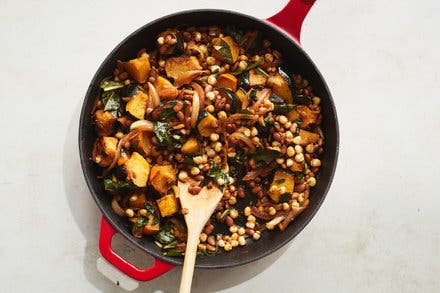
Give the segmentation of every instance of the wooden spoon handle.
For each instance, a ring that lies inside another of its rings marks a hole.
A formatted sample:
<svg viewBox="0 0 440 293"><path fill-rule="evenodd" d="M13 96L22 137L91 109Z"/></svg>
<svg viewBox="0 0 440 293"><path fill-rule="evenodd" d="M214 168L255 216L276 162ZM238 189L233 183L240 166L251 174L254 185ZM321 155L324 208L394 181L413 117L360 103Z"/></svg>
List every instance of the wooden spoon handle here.
<svg viewBox="0 0 440 293"><path fill-rule="evenodd" d="M189 232L188 235L187 246L185 252L185 256L180 285L179 293L190 293L196 257L198 243L199 235L200 233Z"/></svg>

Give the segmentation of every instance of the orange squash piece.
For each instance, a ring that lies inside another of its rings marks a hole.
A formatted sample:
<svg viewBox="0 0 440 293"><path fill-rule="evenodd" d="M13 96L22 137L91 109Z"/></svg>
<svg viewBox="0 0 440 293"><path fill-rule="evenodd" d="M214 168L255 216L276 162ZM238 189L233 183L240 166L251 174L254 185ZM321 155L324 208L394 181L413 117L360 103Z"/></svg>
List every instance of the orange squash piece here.
<svg viewBox="0 0 440 293"><path fill-rule="evenodd" d="M237 85L237 78L233 75L229 73L223 73L225 74L221 74L217 79L216 87L221 88L226 88L236 91Z"/></svg>
<svg viewBox="0 0 440 293"><path fill-rule="evenodd" d="M145 82L150 70L150 63L148 58L144 56L141 56L141 57L134 59L128 61L123 64L124 68L134 80L135 80L139 83L143 83Z"/></svg>
<svg viewBox="0 0 440 293"><path fill-rule="evenodd" d="M177 97L178 93L178 89L167 79L161 76L158 76L153 84L157 92L157 93L161 99L173 99Z"/></svg>

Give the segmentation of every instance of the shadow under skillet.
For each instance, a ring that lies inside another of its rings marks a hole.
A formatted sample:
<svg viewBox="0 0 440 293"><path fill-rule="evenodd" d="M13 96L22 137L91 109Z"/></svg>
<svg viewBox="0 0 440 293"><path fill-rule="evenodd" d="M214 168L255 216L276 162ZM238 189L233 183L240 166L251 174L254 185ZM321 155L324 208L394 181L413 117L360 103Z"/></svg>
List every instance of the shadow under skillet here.
<svg viewBox="0 0 440 293"><path fill-rule="evenodd" d="M98 271L96 265L97 259L101 257L98 246L99 229L101 214L88 189L84 179L79 158L78 139L78 124L82 100L76 108L70 120L66 134L63 153L63 175L65 191L69 207L76 224L86 239L86 245L84 249L84 273L88 281L101 292L125 292L117 284L112 282ZM287 250L288 244L270 255L253 263L233 268L219 269L196 269L193 281L193 292L214 292L235 286L253 278L265 270L277 260ZM176 268L161 276L148 282L140 283L139 288L131 292L177 292L179 287L181 268ZM112 241L113 249L126 259L139 267L145 268L153 264L153 258L145 253L125 239L116 235Z"/></svg>

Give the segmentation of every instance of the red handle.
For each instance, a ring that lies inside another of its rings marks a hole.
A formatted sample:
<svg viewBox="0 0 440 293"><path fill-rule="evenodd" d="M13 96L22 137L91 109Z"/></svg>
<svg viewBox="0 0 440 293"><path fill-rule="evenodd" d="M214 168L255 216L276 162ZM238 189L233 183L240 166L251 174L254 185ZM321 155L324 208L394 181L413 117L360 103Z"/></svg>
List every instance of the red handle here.
<svg viewBox="0 0 440 293"><path fill-rule="evenodd" d="M300 36L302 24L308 12L311 8L315 1L316 0L290 0L286 6L279 12L271 17L267 19L267 21L280 28L286 32L300 44Z"/></svg>
<svg viewBox="0 0 440 293"><path fill-rule="evenodd" d="M102 216L101 222L99 244L99 248L101 253L106 260L112 264L121 271L130 277L139 281L148 281L153 279L171 270L174 266L165 262L163 262L156 258L154 263L151 267L144 269L139 268L132 264L127 261L113 251L111 247L111 241L113 236L117 233L115 229L111 226L104 216Z"/></svg>

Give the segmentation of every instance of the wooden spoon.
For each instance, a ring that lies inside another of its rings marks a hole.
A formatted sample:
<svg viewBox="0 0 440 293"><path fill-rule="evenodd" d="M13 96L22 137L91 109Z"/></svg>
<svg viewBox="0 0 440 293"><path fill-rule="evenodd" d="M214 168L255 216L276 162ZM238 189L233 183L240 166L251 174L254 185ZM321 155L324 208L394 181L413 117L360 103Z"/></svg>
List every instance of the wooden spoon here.
<svg viewBox="0 0 440 293"><path fill-rule="evenodd" d="M181 279L179 293L188 293L191 291L191 287L198 244L199 242L199 236L206 223L214 211L217 205L221 199L223 194L217 187L213 187L210 189L203 187L198 195L193 195L188 192L188 188L190 185L188 182L184 183L179 181L178 185L179 191L179 196L187 227L188 233L184 262Z"/></svg>

